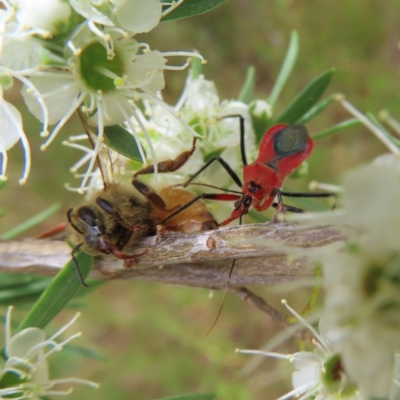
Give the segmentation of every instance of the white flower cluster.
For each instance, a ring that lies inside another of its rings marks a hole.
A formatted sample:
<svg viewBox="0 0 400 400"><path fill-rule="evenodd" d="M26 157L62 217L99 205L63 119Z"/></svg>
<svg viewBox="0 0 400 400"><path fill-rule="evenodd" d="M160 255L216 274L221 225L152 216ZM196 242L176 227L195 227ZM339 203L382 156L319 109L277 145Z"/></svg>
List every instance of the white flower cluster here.
<svg viewBox="0 0 400 400"><path fill-rule="evenodd" d="M400 216L400 160L396 155L388 154L380 157L371 164L351 172L345 177L343 199L344 209L341 216L337 215L333 216L331 222L349 225L356 231L349 233L349 241L343 246L334 246L326 249L320 257L323 266L324 286L326 294L324 311L320 325L321 331L330 342L335 351L341 354L343 366L350 378L359 385L360 391L368 398L388 398L393 391L393 380L395 380L395 358L400 349L400 245L399 238Z"/></svg>
<svg viewBox="0 0 400 400"><path fill-rule="evenodd" d="M328 340L322 335L309 323L283 300L281 301L285 306L299 321L299 328L307 328L315 337L312 339L313 351L301 351L291 354L285 354L254 350L236 350L240 353L258 355L287 360L294 365L294 370L292 380L293 390L280 397L276 400L284 400L292 398L323 400L339 400L343 399L352 400L364 400L364 397L358 392L357 387L354 383L350 381L345 371L343 370L341 356L333 350Z"/></svg>
<svg viewBox="0 0 400 400"><path fill-rule="evenodd" d="M55 340L74 323L79 316L79 313L68 323L48 339L46 339L46 333L41 329L32 327L24 329L13 335L11 333L11 315L12 307L9 307L6 316L4 353L6 361L3 366L0 366L0 398L35 399L43 398L43 396L64 396L72 392L72 389L66 390L57 390L53 388L57 385L64 384L82 384L97 388L99 385L93 382L78 378L67 378L54 380L49 377L48 357L55 352L62 350L63 346L81 334L79 333L75 334L59 344Z"/></svg>
<svg viewBox="0 0 400 400"><path fill-rule="evenodd" d="M21 140L25 153L26 165L20 184L26 181L30 168L30 149L23 126L21 116L17 109L3 98L3 92L13 86L15 79L23 84L22 95L29 109L42 123L42 136L47 138L41 149L47 148L74 112L81 111L98 132L93 155L89 161L88 170L82 183L84 187L94 167L96 154L103 140L105 126L126 123L132 133L137 139L139 130L147 139L154 161L155 155L141 117L139 102L145 101L163 106L173 114L173 109L164 104L157 94L164 86L164 71L168 69L179 70L186 68L190 63L192 56L202 59L198 54L185 52L162 52L151 50L148 44L136 40L134 35L150 31L159 23L161 18L181 4L183 0L164 2L160 0L50 0L1 0L0 21L0 121L2 128L0 135L0 153L2 157L0 179L5 179L7 163L7 150ZM171 56L186 57L187 61L182 66L167 66L167 58ZM191 130L175 112L174 117ZM55 125L50 132L49 125Z"/></svg>
<svg viewBox="0 0 400 400"><path fill-rule="evenodd" d="M202 138L198 142L196 150L185 165L186 167L163 179L164 185L166 180L172 183L181 183L203 166L210 155L219 155L240 175L243 166L240 151L240 123L238 115L242 116L245 120L245 137L246 153L250 156L254 157L256 153L255 135L252 124L248 105L239 101L220 100L214 82L206 79L201 75L195 79L189 74L184 90L174 109ZM162 106L149 104L146 111L149 117L146 121L147 127L159 160L173 159L191 146L192 142L192 137L189 131L181 124L177 124L173 117ZM213 184L217 181L219 187L231 186L232 180L219 164L214 164L205 172L201 181L208 184Z"/></svg>

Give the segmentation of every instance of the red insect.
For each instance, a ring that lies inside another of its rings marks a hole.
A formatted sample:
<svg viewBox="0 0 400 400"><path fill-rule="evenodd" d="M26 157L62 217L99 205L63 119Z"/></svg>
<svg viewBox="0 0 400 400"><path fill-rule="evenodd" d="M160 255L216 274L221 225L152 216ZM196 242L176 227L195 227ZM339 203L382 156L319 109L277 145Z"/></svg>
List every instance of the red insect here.
<svg viewBox="0 0 400 400"><path fill-rule="evenodd" d="M301 165L303 161L307 159L313 148L313 142L304 126L300 125L289 125L283 124L275 125L266 132L261 142L258 158L252 163L248 164L245 152L244 131L244 118L237 114L228 117L240 117L241 136L240 145L243 164L243 183L233 169L221 157L215 157L207 163L182 186L187 186L202 172L215 161L219 162L238 186L242 188L241 192L226 190L225 191L238 194L202 193L184 207L187 207L198 199L211 199L223 201L236 201L234 209L230 217L218 225L223 227L232 221L245 215L252 205L258 211L264 211L272 206L281 210L295 212L304 212L296 207L285 205L282 200L282 196L301 197L330 197L335 195L331 193L297 193L285 192L280 190L284 180L292 171ZM166 219L172 218L175 212ZM278 202L273 202L277 196ZM181 212L177 209L176 213Z"/></svg>
<svg viewBox="0 0 400 400"><path fill-rule="evenodd" d="M308 158L313 148L313 142L304 126L300 125L289 125L283 124L275 125L266 132L261 142L258 157L253 163L248 164L245 152L244 129L244 118L239 114L228 117L240 117L240 146L243 165L243 183L233 169L221 157L215 157L207 163L182 186L187 186L202 172L215 161L219 162L238 186L242 188L241 192L226 190L237 194L219 193L204 193L199 195L165 219L162 223L166 222L184 208L188 207L199 199L211 199L223 201L235 201L235 207L230 217L221 222L219 226L227 225L232 221L239 218L241 223L241 217L247 213L252 205L257 211L264 211L273 206L280 211L303 212L303 210L283 203L282 196L301 197L337 197L332 193L294 193L281 191L281 187L285 178ZM234 259L228 276L220 309L215 320L208 333L213 329L220 315L227 290L236 260ZM203 185L211 187L217 188L210 185ZM276 197L278 202L273 202Z"/></svg>

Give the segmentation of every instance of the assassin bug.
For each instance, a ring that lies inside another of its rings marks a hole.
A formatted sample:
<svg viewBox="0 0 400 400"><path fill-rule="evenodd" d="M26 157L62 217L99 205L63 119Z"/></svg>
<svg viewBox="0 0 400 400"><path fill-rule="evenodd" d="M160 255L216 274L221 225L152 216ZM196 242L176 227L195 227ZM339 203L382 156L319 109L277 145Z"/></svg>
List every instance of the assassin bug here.
<svg viewBox="0 0 400 400"><path fill-rule="evenodd" d="M223 118L234 117L240 118L240 147L243 165L243 183L233 169L221 157L215 157L210 160L185 183L180 185L185 187L191 184L193 180L213 163L217 160L234 181L242 190L241 192L225 190L237 194L217 193L204 193L199 195L184 207L187 207L198 199L210 199L224 201L235 201L235 207L230 216L218 225L224 226L248 213L251 205L258 211L265 211L271 206L276 208L280 211L303 212L303 210L283 203L282 196L295 197L337 197L332 193L299 193L287 192L280 189L285 178L308 158L313 148L313 142L306 129L303 125L289 125L283 124L275 125L266 132L261 142L258 157L254 162L248 165L245 149L245 141L244 118L240 115L231 115ZM173 217L173 212L164 222ZM278 202L273 202L276 197ZM180 213L179 209L174 213ZM214 187L210 185L203 185Z"/></svg>
<svg viewBox="0 0 400 400"><path fill-rule="evenodd" d="M245 149L245 141L244 118L240 115L231 115L223 118L236 117L240 119L240 147L243 165L243 183L233 169L221 157L215 157L210 160L182 186L191 184L193 180L213 163L217 160L234 181L242 190L241 192L226 190L238 194L226 194L204 193L199 195L183 207L187 207L199 199L211 199L225 201L235 201L235 207L230 216L218 225L224 226L236 219L242 220L242 216L248 213L251 205L258 211L264 211L271 207L275 207L278 212L288 211L302 213L302 209L284 204L281 196L296 197L337 197L332 193L297 193L281 191L281 187L285 178L308 158L313 148L313 141L304 126L280 124L272 127L267 131L261 141L258 157L254 162L248 165ZM236 260L234 259L228 276L220 309L215 320L208 333L210 333L219 318ZM179 208L162 222L165 223L176 214L180 212ZM273 202L276 197L279 202ZM210 185L203 185L211 187L217 188Z"/></svg>

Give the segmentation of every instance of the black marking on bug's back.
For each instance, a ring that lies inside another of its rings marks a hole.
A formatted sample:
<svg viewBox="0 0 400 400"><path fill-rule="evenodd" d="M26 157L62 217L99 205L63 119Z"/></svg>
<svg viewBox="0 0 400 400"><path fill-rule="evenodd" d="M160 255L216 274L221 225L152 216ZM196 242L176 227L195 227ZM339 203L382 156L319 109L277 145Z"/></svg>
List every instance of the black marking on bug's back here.
<svg viewBox="0 0 400 400"><path fill-rule="evenodd" d="M274 148L277 158L281 158L304 151L307 145L308 139L308 133L306 129L303 125L291 125L277 132L274 141Z"/></svg>

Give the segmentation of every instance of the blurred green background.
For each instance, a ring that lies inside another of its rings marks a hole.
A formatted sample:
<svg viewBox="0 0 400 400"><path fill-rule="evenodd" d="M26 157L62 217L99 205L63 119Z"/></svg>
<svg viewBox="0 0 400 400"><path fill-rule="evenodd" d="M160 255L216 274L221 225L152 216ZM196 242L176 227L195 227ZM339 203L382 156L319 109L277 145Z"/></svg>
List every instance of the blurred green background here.
<svg viewBox="0 0 400 400"><path fill-rule="evenodd" d="M116 281L104 285L80 301L82 316L77 324L84 336L75 343L100 352L108 359L104 361L87 359L67 351L54 357L53 377L73 375L101 382L102 387L96 391L86 388L77 388L71 397L78 399L148 400L191 392L217 392L220 400L273 399L290 390L290 366L284 362L267 359L250 375L243 374L243 369L250 357L234 353L235 348L259 348L278 331L275 326L260 312L229 294L219 322L211 334L206 336L220 305L220 292L210 300L208 291L136 281L120 282ZM400 2L395 0L382 2L371 0L312 0L306 1L270 0L231 0L217 9L198 17L160 24L153 32L140 38L162 51L196 49L209 61L203 70L206 78L215 80L221 99L235 98L239 92L249 65L256 66L256 97L263 98L269 94L286 52L291 30L296 29L300 37L300 55L293 73L278 102L277 111L284 108L297 92L316 75L334 66L337 70L328 93L341 92L361 110L376 112L383 108L389 109L394 116L400 118L399 106L400 56L398 45L400 38ZM40 152L39 123L25 111L18 92L7 93L9 99L20 102L33 152L33 169L27 184L21 188L17 183L21 173L22 152L18 145L9 152L9 181L1 193L0 207L7 215L1 219L0 234L57 201L63 202L62 211L38 228L26 234L32 236L62 221L68 208L81 200L80 196L63 189L64 182L75 183L68 170L80 155L60 145L70 133L82 131L79 121L73 119L46 152ZM365 128L357 127L317 141L310 159L310 175L293 186L305 189L311 179L338 184L345 173L386 150ZM280 309L280 299L286 298L300 310L308 299L308 291L294 291L275 287L260 287L254 289ZM339 104L333 104L328 110L307 125L311 134L350 117ZM177 101L187 73L167 73L165 98L171 102ZM72 311L66 311L53 323L54 327L68 320ZM281 351L295 351L296 347L284 347ZM285 187L292 187L289 179Z"/></svg>

